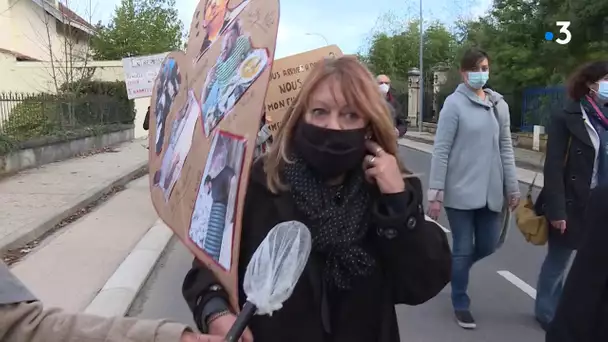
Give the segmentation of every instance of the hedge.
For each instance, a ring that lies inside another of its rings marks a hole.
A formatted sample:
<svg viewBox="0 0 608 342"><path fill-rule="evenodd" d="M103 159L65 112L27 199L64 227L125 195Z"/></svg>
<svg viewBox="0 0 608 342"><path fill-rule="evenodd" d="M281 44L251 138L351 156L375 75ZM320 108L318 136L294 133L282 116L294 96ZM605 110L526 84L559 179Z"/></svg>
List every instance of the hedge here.
<svg viewBox="0 0 608 342"><path fill-rule="evenodd" d="M87 81L76 85L63 85L61 94L0 94L0 99L6 103L17 103L10 111L8 118L0 128L5 135L16 141L26 141L33 138L68 135L72 131L80 131L85 128L119 124L132 124L135 117L135 111L133 102L127 98L125 82L113 82Z"/></svg>

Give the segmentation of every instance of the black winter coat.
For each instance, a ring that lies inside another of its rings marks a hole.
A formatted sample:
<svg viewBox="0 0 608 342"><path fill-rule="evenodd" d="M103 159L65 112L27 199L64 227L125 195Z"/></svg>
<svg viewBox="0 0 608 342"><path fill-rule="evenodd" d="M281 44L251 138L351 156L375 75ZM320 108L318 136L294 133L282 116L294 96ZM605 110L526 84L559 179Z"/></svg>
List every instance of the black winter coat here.
<svg viewBox="0 0 608 342"><path fill-rule="evenodd" d="M143 129L147 131L148 130L149 130L150 112L150 107L149 105L144 119L143 125Z"/></svg>
<svg viewBox="0 0 608 342"><path fill-rule="evenodd" d="M546 157L544 168L544 186L536 203L537 213L545 215L549 221L566 220L567 228L564 234L549 226L550 242L559 244L572 249L576 249L584 231L583 216L588 200L596 153L584 122L584 118L579 102L569 102L562 112L558 112L553 116L548 128L548 139Z"/></svg>
<svg viewBox="0 0 608 342"><path fill-rule="evenodd" d="M608 269L607 265L608 257L608 213L606 209L608 202L608 187L604 187L593 189L585 219L587 231L580 246L564 287L558 308L546 336L546 342L593 342L608 341Z"/></svg>
<svg viewBox="0 0 608 342"><path fill-rule="evenodd" d="M403 111L407 110L399 101L394 93L395 92L391 89L387 95L387 101L391 107L394 123L395 127L398 129L400 137L404 135L407 131L408 128L407 113Z"/></svg>
<svg viewBox="0 0 608 342"><path fill-rule="evenodd" d="M450 280L451 266L451 254L445 233L436 225L425 220L421 184L417 178L407 179L407 189L404 193L389 195L376 194L372 223L364 247L375 256L379 266L374 274L358 282L349 292L339 293L328 291L322 278L320 256L313 252L293 293L281 309L270 316L254 316L249 325L256 342L400 342L394 303L417 305L427 301L439 293ZM254 163L245 199L239 267L239 282L243 279L247 264L258 246L273 227L280 222L297 220L307 224L307 219L298 211L289 192L274 195L267 189L262 159ZM194 315L195 323L202 329L201 312L210 299L219 297L228 298L224 290L217 291L217 281L212 273L195 261L193 267L187 275L183 285L183 295ZM240 305L244 305L245 297L240 282Z"/></svg>

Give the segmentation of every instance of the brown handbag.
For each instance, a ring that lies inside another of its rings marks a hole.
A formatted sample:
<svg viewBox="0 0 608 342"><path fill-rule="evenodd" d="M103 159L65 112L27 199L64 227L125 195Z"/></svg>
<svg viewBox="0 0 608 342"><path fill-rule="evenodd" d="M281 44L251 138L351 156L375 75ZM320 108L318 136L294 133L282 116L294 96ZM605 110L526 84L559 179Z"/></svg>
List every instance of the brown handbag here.
<svg viewBox="0 0 608 342"><path fill-rule="evenodd" d="M520 231L528 242L537 245L545 245L548 239L549 223L544 215L540 216L536 214L534 207L534 202L532 198L532 192L538 173L536 173L532 182L529 187L525 198L521 200L515 211L515 217L517 226ZM572 138L573 137L569 136L568 143L563 165L565 167L568 161Z"/></svg>

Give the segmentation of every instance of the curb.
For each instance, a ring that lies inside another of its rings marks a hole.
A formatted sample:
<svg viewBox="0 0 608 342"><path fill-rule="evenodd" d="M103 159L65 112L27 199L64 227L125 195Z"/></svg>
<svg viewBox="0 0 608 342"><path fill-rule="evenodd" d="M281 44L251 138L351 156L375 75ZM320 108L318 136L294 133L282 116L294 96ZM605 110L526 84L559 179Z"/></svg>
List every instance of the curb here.
<svg viewBox="0 0 608 342"><path fill-rule="evenodd" d="M86 308L83 313L106 317L125 316L130 308L135 299L151 273L160 257L173 236L173 231L167 227L160 218L155 223L137 244L108 280L103 287Z"/></svg>
<svg viewBox="0 0 608 342"><path fill-rule="evenodd" d="M430 154L432 153L432 144L427 143L430 140L418 138L412 139L409 137L399 138L398 143L399 145L408 148L421 152L425 153ZM521 166L516 163L516 166L519 172L529 172L533 174L536 173L540 173L542 176L542 170L533 170ZM405 142L409 141L417 143L422 143L430 147L429 149L425 149L422 147L409 145ZM521 179L521 175L518 180L521 184L531 185L531 181ZM535 188L540 189L542 188L541 181L537 181L537 182L534 186ZM533 177L531 174L529 177Z"/></svg>
<svg viewBox="0 0 608 342"><path fill-rule="evenodd" d="M147 174L148 166L148 162L146 161L141 163L134 169L126 172L116 179L110 182L100 186L92 190L81 199L72 204L65 210L52 216L40 223L36 223L34 227L26 227L27 232L24 232L18 236L13 237L9 236L4 239L9 241L0 241L0 254L3 254L10 250L24 245L42 236L51 230L65 219L75 214L80 210L88 206L98 200L111 191L115 187L125 185L131 181L137 176L143 174Z"/></svg>
<svg viewBox="0 0 608 342"><path fill-rule="evenodd" d="M543 167L534 163L518 160L516 158L515 163L517 167L525 169L536 172L541 172L543 171ZM428 139L418 137L406 136L402 138L405 139L413 141L427 144L432 145L434 144L434 140Z"/></svg>

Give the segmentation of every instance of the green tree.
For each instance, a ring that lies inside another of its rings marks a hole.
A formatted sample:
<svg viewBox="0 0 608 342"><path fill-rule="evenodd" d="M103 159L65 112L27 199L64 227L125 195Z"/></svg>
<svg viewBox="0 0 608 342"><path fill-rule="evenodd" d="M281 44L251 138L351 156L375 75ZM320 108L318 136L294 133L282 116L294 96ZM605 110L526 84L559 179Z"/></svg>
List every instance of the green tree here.
<svg viewBox="0 0 608 342"><path fill-rule="evenodd" d="M387 74L393 80L393 84L398 88L404 88L407 77L408 70L419 66L419 50L420 36L419 21L413 20L406 23L406 29L401 32L388 32L384 31L375 33L372 37L368 49L362 53L362 58L375 74ZM423 58L425 73L435 67L452 64L457 44L456 36L449 31L444 25L438 22L434 22L427 27L424 33L424 53ZM400 25L395 22L395 26Z"/></svg>
<svg viewBox="0 0 608 342"><path fill-rule="evenodd" d="M144 55L167 52L179 49L183 46L183 25L175 8L175 0L121 0L121 3L117 6L113 17L108 25L98 24L98 33L91 43L95 53L95 58L99 60L115 60L130 56Z"/></svg>

